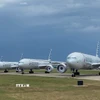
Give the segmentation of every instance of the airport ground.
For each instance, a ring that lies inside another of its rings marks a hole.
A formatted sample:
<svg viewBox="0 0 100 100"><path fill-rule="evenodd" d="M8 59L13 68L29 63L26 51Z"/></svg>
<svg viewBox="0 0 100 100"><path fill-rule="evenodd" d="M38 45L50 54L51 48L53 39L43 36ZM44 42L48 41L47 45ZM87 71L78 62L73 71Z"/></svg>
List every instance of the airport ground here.
<svg viewBox="0 0 100 100"><path fill-rule="evenodd" d="M70 71L69 71L64 74L57 73L56 71L51 72L53 73L48 74L44 74L44 70L35 70L35 73L33 74L28 74L28 70L27 69L26 74L23 75L19 73L15 73L14 70L7 73L3 73L3 71L0 71L0 100L100 100L100 79L98 75L96 74L100 71L98 70L81 70L81 76L75 77L77 78L72 78L71 75ZM30 87L16 87L16 84L30 84ZM98 77L98 80L94 80L90 79L91 80L85 79L83 78L85 77ZM83 80L84 84L83 86L78 86L77 83L78 80Z"/></svg>

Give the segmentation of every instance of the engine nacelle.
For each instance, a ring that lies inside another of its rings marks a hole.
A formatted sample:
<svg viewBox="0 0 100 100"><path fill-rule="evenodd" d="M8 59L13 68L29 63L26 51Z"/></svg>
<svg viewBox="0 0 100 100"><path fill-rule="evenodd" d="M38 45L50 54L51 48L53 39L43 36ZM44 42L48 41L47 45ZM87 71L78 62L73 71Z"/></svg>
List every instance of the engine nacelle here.
<svg viewBox="0 0 100 100"><path fill-rule="evenodd" d="M59 64L57 67L57 71L61 73L65 73L67 70L67 65L66 65L63 63Z"/></svg>
<svg viewBox="0 0 100 100"><path fill-rule="evenodd" d="M52 65L48 65L46 68L46 71L49 72L50 72L54 69Z"/></svg>

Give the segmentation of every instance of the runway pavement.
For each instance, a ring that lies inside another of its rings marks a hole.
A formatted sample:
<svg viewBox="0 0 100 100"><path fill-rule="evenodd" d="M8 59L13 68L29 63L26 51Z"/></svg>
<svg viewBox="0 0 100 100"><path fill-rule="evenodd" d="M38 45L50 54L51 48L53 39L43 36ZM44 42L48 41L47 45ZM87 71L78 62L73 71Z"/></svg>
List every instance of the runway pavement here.
<svg viewBox="0 0 100 100"><path fill-rule="evenodd" d="M28 73L22 74L18 72L19 73L14 72L10 72L8 73L0 73L0 75L17 75L30 76L34 76L47 77L56 77L60 78L71 77L71 74L70 74L62 73L64 74L58 73L46 73L38 72L31 74Z"/></svg>
<svg viewBox="0 0 100 100"><path fill-rule="evenodd" d="M71 73L52 73L46 74L42 72L38 72L31 74L28 73L22 74L18 72L19 73L14 72L10 72L6 73L1 72L0 75L17 75L30 76L34 76L45 77L49 77L62 78L72 78L71 75ZM93 75L82 75L74 77L76 79L83 79L92 80L96 80L100 81L100 76L99 75L95 75L91 74Z"/></svg>
<svg viewBox="0 0 100 100"><path fill-rule="evenodd" d="M79 79L84 79L91 80L95 80L100 81L100 76L82 76L78 77L75 78Z"/></svg>

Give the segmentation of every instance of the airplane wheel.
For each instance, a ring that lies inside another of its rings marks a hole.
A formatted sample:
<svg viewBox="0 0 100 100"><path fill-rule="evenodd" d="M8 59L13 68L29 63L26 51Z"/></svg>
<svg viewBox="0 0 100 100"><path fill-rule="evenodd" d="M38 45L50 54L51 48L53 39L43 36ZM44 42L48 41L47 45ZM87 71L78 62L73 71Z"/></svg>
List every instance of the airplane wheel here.
<svg viewBox="0 0 100 100"><path fill-rule="evenodd" d="M100 76L100 71L99 74Z"/></svg>
<svg viewBox="0 0 100 100"><path fill-rule="evenodd" d="M77 72L77 75L80 75L80 72Z"/></svg>
<svg viewBox="0 0 100 100"><path fill-rule="evenodd" d="M34 71L30 72L33 73L34 73Z"/></svg>
<svg viewBox="0 0 100 100"><path fill-rule="evenodd" d="M20 71L15 71L18 72Z"/></svg>
<svg viewBox="0 0 100 100"><path fill-rule="evenodd" d="M30 74L35 72L33 71L29 71Z"/></svg>
<svg viewBox="0 0 100 100"><path fill-rule="evenodd" d="M45 71L45 73L49 73L51 72Z"/></svg>
<svg viewBox="0 0 100 100"><path fill-rule="evenodd" d="M7 73L9 71L5 70L4 73Z"/></svg>
<svg viewBox="0 0 100 100"><path fill-rule="evenodd" d="M21 73L24 74L24 72Z"/></svg>
<svg viewBox="0 0 100 100"><path fill-rule="evenodd" d="M72 77L75 77L75 74L72 74Z"/></svg>

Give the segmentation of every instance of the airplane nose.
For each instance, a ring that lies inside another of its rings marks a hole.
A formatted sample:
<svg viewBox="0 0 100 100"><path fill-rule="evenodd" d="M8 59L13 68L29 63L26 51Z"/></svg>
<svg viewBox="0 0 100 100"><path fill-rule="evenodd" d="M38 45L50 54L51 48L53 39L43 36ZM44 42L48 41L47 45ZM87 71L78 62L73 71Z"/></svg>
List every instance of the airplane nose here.
<svg viewBox="0 0 100 100"><path fill-rule="evenodd" d="M71 59L68 59L67 62L68 66L71 66L69 67L74 68L76 65L76 61Z"/></svg>
<svg viewBox="0 0 100 100"><path fill-rule="evenodd" d="M19 63L18 65L19 67L23 66L23 63Z"/></svg>

